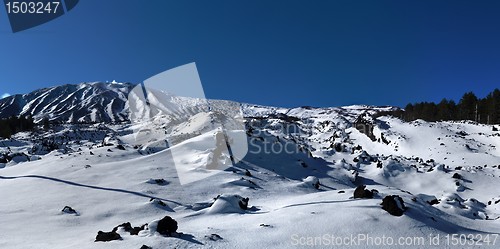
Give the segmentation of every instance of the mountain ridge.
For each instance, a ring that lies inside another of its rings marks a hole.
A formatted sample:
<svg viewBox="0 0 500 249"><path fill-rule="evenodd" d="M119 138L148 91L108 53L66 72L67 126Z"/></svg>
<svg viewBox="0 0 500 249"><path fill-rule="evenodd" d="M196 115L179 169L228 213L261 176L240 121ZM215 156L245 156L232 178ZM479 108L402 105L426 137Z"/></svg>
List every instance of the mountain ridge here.
<svg viewBox="0 0 500 249"><path fill-rule="evenodd" d="M77 84L66 84L57 86L38 89L26 94L18 94L7 97L0 100L0 118L7 118L13 116L32 116L36 122L40 122L42 119L47 118L51 121L65 123L76 123L80 122L103 123L125 122L130 121L127 96L137 84L131 83L127 83L84 82ZM355 110L362 110L372 112L400 110L400 107L386 106L354 105L339 107L313 107L307 106L287 108L288 107L278 107L238 102L226 100L214 100L210 99L208 103L216 105L225 102L237 103L241 105L244 116L260 115L259 116L279 113L286 114L300 109L309 110L340 110L344 109ZM262 109L259 113L258 109Z"/></svg>

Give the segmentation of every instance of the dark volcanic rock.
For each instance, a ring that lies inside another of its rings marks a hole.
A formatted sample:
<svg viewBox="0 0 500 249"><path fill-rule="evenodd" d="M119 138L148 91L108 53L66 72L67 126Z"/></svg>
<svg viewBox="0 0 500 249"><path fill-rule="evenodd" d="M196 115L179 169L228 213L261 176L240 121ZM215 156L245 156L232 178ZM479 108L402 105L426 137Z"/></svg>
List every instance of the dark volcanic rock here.
<svg viewBox="0 0 500 249"><path fill-rule="evenodd" d="M364 114L359 115L353 125L357 130L364 134L373 141L377 141L373 133L374 125L373 121L368 112L362 113Z"/></svg>
<svg viewBox="0 0 500 249"><path fill-rule="evenodd" d="M77 211L70 207L69 206L65 206L61 211L64 213L73 214L77 214Z"/></svg>
<svg viewBox="0 0 500 249"><path fill-rule="evenodd" d="M177 231L178 225L177 227L177 222L169 216L166 216L158 222L157 231L158 232L163 235L168 236L170 236Z"/></svg>
<svg viewBox="0 0 500 249"><path fill-rule="evenodd" d="M439 200L437 199L433 199L426 202L429 203L427 204L434 205L439 204Z"/></svg>
<svg viewBox="0 0 500 249"><path fill-rule="evenodd" d="M341 143L335 143L334 146L336 152L343 152L343 147Z"/></svg>
<svg viewBox="0 0 500 249"><path fill-rule="evenodd" d="M245 198L241 199L238 203L241 209L246 210L248 209L248 206L249 198Z"/></svg>
<svg viewBox="0 0 500 249"><path fill-rule="evenodd" d="M140 231L144 230L148 224L145 224L139 227L133 227L130 222L126 222L113 228L112 232L117 232L117 231L121 226L123 229L123 230L129 233L131 234L129 235L138 235Z"/></svg>
<svg viewBox="0 0 500 249"><path fill-rule="evenodd" d="M249 177L253 176L252 175L248 169L245 170L245 175Z"/></svg>
<svg viewBox="0 0 500 249"><path fill-rule="evenodd" d="M122 239L120 235L117 233L113 231L111 232L105 232L99 231L97 236L96 237L95 242L107 242L115 240L120 240Z"/></svg>
<svg viewBox="0 0 500 249"><path fill-rule="evenodd" d="M119 227L121 227L127 232L129 232L133 230L133 228L130 222L125 222L127 223L124 223L115 227L112 231L115 232L117 231Z"/></svg>
<svg viewBox="0 0 500 249"><path fill-rule="evenodd" d="M367 190L365 185L359 185L355 190L353 196L355 198L366 198L368 199L373 198L374 193L373 189L372 191Z"/></svg>
<svg viewBox="0 0 500 249"><path fill-rule="evenodd" d="M148 224L145 224L139 227L132 227L134 228L130 231L130 235L138 235L140 231L144 230Z"/></svg>
<svg viewBox="0 0 500 249"><path fill-rule="evenodd" d="M402 216L404 212L405 212L407 208L405 207L403 199L400 196L396 195L391 195L384 197L384 198L382 202L382 208L392 215L397 216Z"/></svg>

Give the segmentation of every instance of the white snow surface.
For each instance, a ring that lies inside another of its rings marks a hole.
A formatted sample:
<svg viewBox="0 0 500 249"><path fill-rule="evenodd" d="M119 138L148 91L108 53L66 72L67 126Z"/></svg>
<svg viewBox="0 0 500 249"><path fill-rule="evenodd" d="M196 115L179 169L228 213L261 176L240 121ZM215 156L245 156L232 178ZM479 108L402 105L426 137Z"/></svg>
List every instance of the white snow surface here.
<svg viewBox="0 0 500 249"><path fill-rule="evenodd" d="M247 130L249 153L237 164L189 184L181 185L172 156L174 151L183 153L182 160L188 166L205 166L213 155L213 131L210 126L211 117L218 113L190 108L192 117L184 123L168 125L168 121L148 124L154 139L143 141L134 140L135 123L54 125L49 131L24 132L0 141L0 155L13 155L13 159L0 165L0 248L113 248L138 249L144 244L154 248L325 248L334 247L327 238L365 235L373 237L391 237L395 242L383 248L401 248L409 246L399 244L397 238L424 237L424 244L409 247L418 248L497 248L499 241L492 242L500 232L500 133L493 130L491 125L483 125L467 121L455 122L405 122L393 117L384 116L373 119L375 142L356 129L353 123L360 114L392 110L392 107L353 106L334 108L281 108L241 104ZM108 232L126 221L137 227L148 223L148 229L134 236L120 229L121 240L106 242L93 242L98 231ZM401 217L392 216L381 208L382 199L388 195L399 195L408 209ZM166 237L154 232L160 219L169 215L178 222L178 236ZM470 244L453 246L444 239L451 234L471 234L483 240L466 241ZM354 188L361 184L378 191L372 199L353 199ZM43 97L30 101L24 111L42 107L51 93L51 89L43 91ZM110 106L99 112L90 110L89 115L107 115L119 119ZM374 248L373 244L359 242L356 246L340 244L336 247ZM247 196L249 200L248 209L242 210L237 201ZM59 148L45 149L42 141L55 141ZM440 236L440 245L430 245L429 236ZM82 87L79 101L94 101L84 97L89 88ZM75 214L61 212L66 205L76 210ZM223 112L225 103L235 102L214 101ZM439 203L432 205L427 203L436 198ZM173 138L177 139L175 144L165 144ZM341 151L336 151L335 144L343 146ZM43 108L51 115L49 105ZM461 179L452 178L456 172ZM319 189L312 187L319 181ZM65 103L72 98L66 95Z"/></svg>

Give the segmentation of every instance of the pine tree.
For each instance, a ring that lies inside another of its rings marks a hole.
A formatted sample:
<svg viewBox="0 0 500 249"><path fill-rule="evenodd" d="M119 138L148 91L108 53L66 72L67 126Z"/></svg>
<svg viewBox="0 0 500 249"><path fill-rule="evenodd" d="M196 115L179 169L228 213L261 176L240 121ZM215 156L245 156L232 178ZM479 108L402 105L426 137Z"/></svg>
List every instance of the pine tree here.
<svg viewBox="0 0 500 249"><path fill-rule="evenodd" d="M436 119L439 120L452 120L454 115L454 113L455 103L444 98L441 101L437 106L437 115Z"/></svg>
<svg viewBox="0 0 500 249"><path fill-rule="evenodd" d="M405 121L411 121L415 119L414 108L413 104L409 103L405 108L405 112L404 117Z"/></svg>
<svg viewBox="0 0 500 249"><path fill-rule="evenodd" d="M473 120L485 124L500 124L500 89L496 89L484 98L480 99L472 92L465 93L460 100L458 105L452 100L443 99L437 104L430 102L423 102L412 104L408 104L405 108L403 115L402 115L405 121L412 121L418 119L422 119L427 121L450 120Z"/></svg>
<svg viewBox="0 0 500 249"><path fill-rule="evenodd" d="M10 126L7 121L3 120L0 120L0 137L5 138L10 138L12 134L12 130L11 130Z"/></svg>
<svg viewBox="0 0 500 249"><path fill-rule="evenodd" d="M478 99L474 93L473 92L469 92L464 94L459 103L459 105L460 119L467 120L473 120L473 121L477 119L476 114L476 110L478 103Z"/></svg>
<svg viewBox="0 0 500 249"><path fill-rule="evenodd" d="M500 124L500 89L496 89L486 97L487 101L487 111L489 118L490 124Z"/></svg>

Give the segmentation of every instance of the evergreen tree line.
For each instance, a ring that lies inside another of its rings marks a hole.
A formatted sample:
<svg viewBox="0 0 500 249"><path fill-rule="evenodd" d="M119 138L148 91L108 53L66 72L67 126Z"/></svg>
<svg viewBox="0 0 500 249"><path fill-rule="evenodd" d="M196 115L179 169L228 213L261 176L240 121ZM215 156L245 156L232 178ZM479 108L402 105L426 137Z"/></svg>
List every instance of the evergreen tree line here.
<svg viewBox="0 0 500 249"><path fill-rule="evenodd" d="M34 130L35 124L32 117L30 116L26 117L22 116L20 117L12 116L12 117L5 119L0 119L0 137L5 138L9 138L14 134L18 132L25 131L30 131Z"/></svg>
<svg viewBox="0 0 500 249"><path fill-rule="evenodd" d="M452 100L444 99L437 104L433 102L421 102L407 105L404 110L387 113L400 118L406 121L413 121L419 119L432 122L437 121L464 120L469 120L484 124L500 124L500 89L496 89L483 98L479 98L472 92L468 92L464 94L458 103Z"/></svg>

